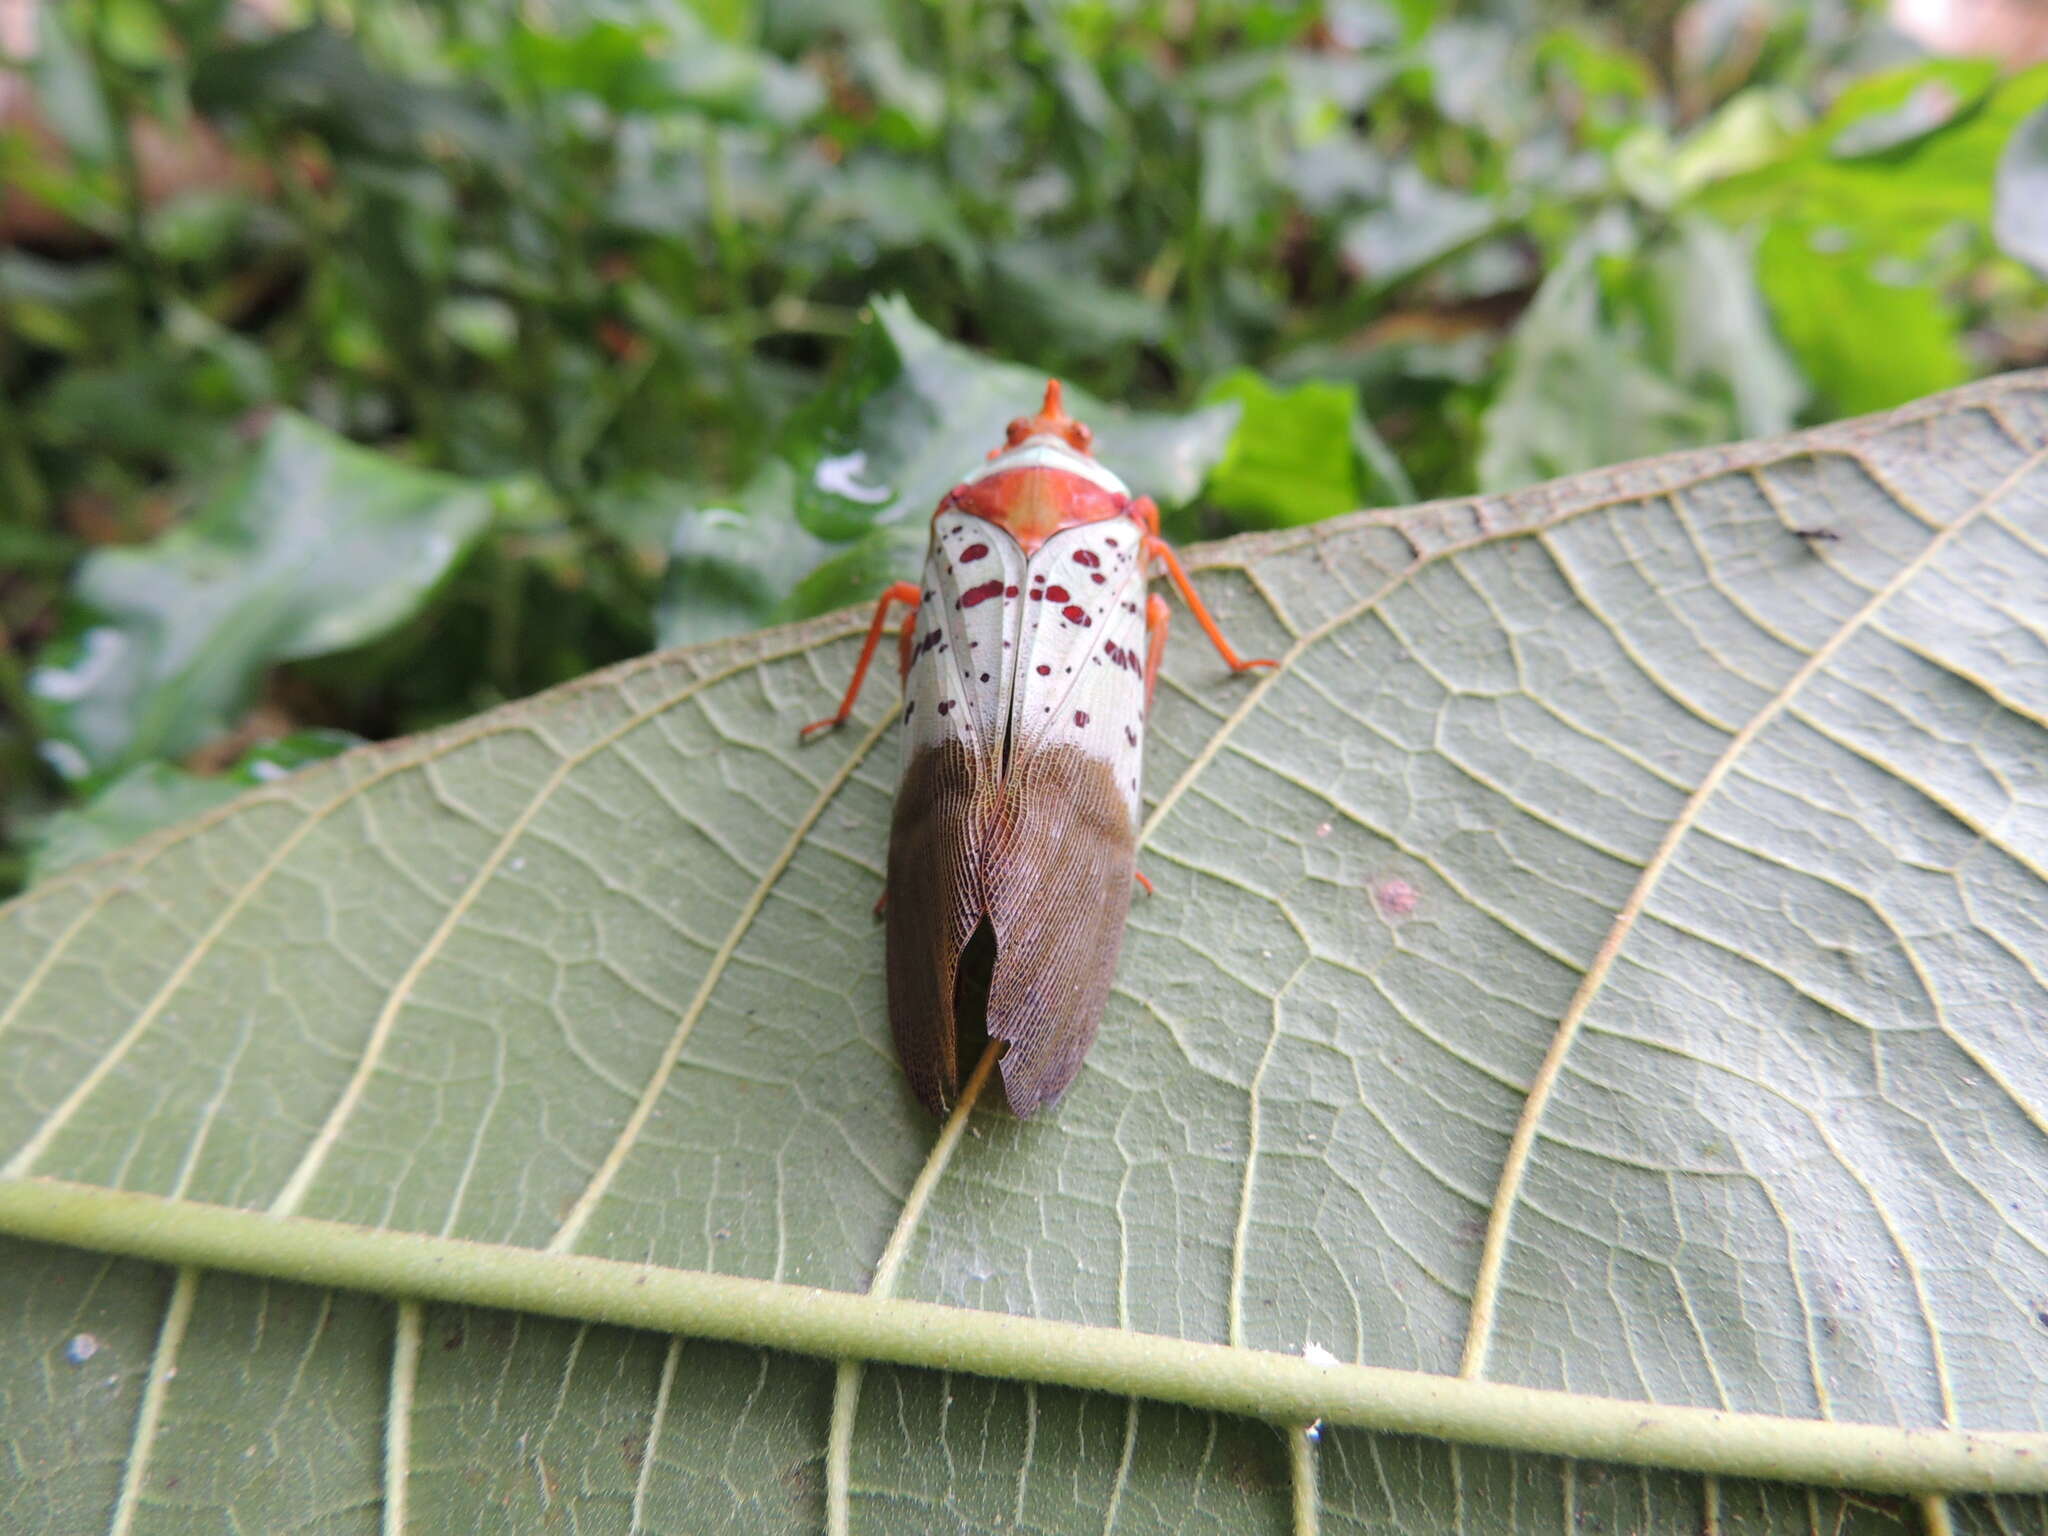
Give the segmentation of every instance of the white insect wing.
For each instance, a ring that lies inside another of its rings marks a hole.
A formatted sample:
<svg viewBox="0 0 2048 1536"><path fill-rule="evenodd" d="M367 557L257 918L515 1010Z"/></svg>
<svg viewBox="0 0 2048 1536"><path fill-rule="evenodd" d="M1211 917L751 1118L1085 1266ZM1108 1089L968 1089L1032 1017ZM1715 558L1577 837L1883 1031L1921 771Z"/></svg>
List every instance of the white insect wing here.
<svg viewBox="0 0 2048 1536"><path fill-rule="evenodd" d="M972 514L948 511L935 518L905 690L905 758L950 738L964 739L973 755L988 759L990 771L996 771L1011 689L1011 665L1019 646L1020 596L1025 567L1024 553L1007 532Z"/></svg>
<svg viewBox="0 0 2048 1536"><path fill-rule="evenodd" d="M1030 560L1024 584L1012 729L1016 754L1068 744L1112 764L1135 817L1140 803L1146 643L1142 530L1131 519L1118 517L1062 531L1046 541Z"/></svg>

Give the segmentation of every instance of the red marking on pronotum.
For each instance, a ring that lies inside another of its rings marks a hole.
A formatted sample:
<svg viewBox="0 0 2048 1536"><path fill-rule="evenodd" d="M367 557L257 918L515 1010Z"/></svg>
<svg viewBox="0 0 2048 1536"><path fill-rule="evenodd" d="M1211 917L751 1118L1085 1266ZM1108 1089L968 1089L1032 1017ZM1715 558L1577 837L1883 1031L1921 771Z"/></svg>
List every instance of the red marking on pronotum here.
<svg viewBox="0 0 2048 1536"><path fill-rule="evenodd" d="M911 1087L930 1110L942 1114L960 1090L962 1027L984 1022L988 1040L1006 1047L999 1064L1011 1109L1024 1116L1061 1097L1094 1038L1109 994L1133 880L1140 794L1136 755L1168 628L1166 600L1144 591L1148 575L1162 572L1232 669L1272 664L1235 653L1159 533L1159 510L1092 461L1089 430L1066 415L1056 380L1037 415L1010 422L1003 448L940 499L925 569L926 590L900 582L884 595L837 713L804 734L848 720L893 603L935 605L951 593L961 616L922 634L913 611L898 640L907 721L921 700L938 716L911 740L889 845L887 974L891 1029ZM1050 578L1078 570L1105 589L1098 604L1109 638L1099 653L1085 637L1099 617ZM1018 601L1020 585L1057 609L1065 623L1025 626L1010 608L987 609L988 600ZM1397 915L1413 907L1413 888L1386 880L1373 893L1383 912ZM961 659L999 641L1020 665L982 672ZM1099 719L1107 737L1042 732L1063 711L1083 733ZM967 585L973 572L1002 546L1002 579ZM1141 676L1143 692L1080 665L1084 659ZM985 1022L955 1017L968 996L985 998ZM1108 755L1119 728L1129 753Z"/></svg>

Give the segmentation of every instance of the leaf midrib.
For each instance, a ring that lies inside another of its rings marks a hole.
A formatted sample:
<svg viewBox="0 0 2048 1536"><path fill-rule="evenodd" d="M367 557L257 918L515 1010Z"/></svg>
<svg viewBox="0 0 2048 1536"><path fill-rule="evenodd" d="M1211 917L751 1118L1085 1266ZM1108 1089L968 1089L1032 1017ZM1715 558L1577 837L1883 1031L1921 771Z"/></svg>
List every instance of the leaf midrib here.
<svg viewBox="0 0 2048 1536"><path fill-rule="evenodd" d="M1662 1405L1347 1363L1319 1364L1299 1356L911 1300L876 1298L825 1288L371 1228L36 1178L0 1180L0 1229L20 1236L197 1269L225 1269L303 1284L559 1317L840 1359L863 1359L1148 1398L1281 1423L1327 1422L1508 1450L1715 1475L1903 1492L2048 1493L2048 1433L1914 1429Z"/></svg>

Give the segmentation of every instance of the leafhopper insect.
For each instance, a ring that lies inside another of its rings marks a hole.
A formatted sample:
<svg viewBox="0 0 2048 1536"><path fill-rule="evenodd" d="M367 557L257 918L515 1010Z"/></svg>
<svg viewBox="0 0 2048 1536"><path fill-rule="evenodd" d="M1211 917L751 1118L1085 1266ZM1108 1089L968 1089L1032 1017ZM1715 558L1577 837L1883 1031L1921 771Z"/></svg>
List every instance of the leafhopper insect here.
<svg viewBox="0 0 2048 1536"><path fill-rule="evenodd" d="M1276 663L1237 655L1159 533L1159 509L1092 457L1090 429L1066 415L1055 379L1038 414L1009 422L1005 442L948 492L935 509L922 584L895 583L882 594L838 713L803 728L805 738L848 719L894 607L908 607L899 635L904 763L891 834L885 894L888 999L894 1042L913 1091L933 1114L945 1114L961 1086L960 1003L972 979L962 957L992 945L985 1023L1011 1110L1021 1118L1057 1101L1074 1079L1100 1025L1117 962L1136 869L1144 731L1168 630L1169 606L1146 586L1155 563L1173 582L1196 620L1233 672Z"/></svg>

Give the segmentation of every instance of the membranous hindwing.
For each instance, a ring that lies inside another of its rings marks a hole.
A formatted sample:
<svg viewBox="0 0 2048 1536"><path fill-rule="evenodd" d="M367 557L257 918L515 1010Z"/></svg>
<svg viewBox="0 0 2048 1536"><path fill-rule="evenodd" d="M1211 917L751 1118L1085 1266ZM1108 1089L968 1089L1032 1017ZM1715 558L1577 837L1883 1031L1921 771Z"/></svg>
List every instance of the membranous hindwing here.
<svg viewBox="0 0 2048 1536"><path fill-rule="evenodd" d="M1010 724L1013 761L1065 745L1109 765L1135 822L1140 803L1145 698L1146 606L1142 529L1129 517L1115 517L1066 529L1049 538L1032 557L1026 570Z"/></svg>
<svg viewBox="0 0 2048 1536"><path fill-rule="evenodd" d="M999 775L1014 661L1020 644L1020 600L1025 568L1024 554L1010 534L973 514L948 510L935 517L905 687L904 715L906 760L946 740L960 740L992 780Z"/></svg>

